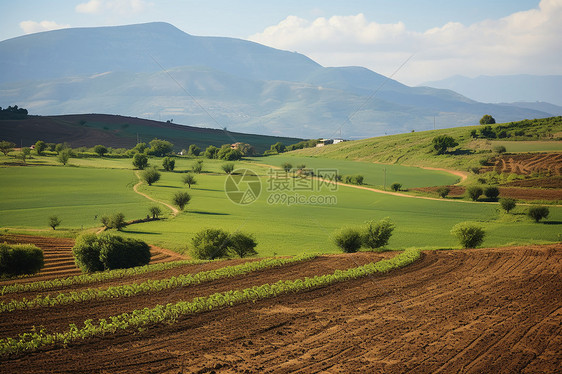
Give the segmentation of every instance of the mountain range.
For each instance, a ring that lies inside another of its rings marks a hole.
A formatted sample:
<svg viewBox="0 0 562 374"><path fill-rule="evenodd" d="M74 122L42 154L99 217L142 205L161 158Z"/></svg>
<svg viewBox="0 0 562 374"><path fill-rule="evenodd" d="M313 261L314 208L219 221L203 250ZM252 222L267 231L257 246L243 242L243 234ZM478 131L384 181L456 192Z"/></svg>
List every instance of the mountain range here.
<svg viewBox="0 0 562 374"><path fill-rule="evenodd" d="M275 49L241 39L192 36L164 22L124 26L64 29L27 35L0 42L0 106L17 105L29 109L31 114L51 115L77 113L101 113L125 115L172 122L192 126L226 129L241 132L307 138L333 137L360 138L396 133L477 124L483 114L490 114L499 122L551 116L558 107L548 106L487 104L470 99L451 90L426 87L410 87L361 67L324 67L302 54Z"/></svg>

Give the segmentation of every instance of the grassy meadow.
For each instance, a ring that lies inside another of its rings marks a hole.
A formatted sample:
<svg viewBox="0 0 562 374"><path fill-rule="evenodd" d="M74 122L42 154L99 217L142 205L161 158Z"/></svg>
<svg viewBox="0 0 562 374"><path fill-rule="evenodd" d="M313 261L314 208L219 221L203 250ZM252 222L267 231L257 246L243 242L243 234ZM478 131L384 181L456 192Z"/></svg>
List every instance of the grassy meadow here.
<svg viewBox="0 0 562 374"><path fill-rule="evenodd" d="M175 217L171 217L170 210L161 204L164 220L131 225L123 229L123 235L139 238L149 243L182 252L187 248L194 233L206 227L219 227L229 231L241 231L254 234L258 242L257 250L261 256L296 254L306 252L337 252L331 238L333 232L344 226L358 226L369 220L390 217L397 226L388 246L395 250L409 247L428 248L448 248L457 246L457 242L449 233L454 224L464 221L480 222L486 229L485 247L521 243L558 241L562 216L562 208L550 206L550 216L547 222L536 224L523 215L526 207L521 206L509 215L501 212L497 204L456 201L438 201L388 195L341 185L335 191L331 185L316 186L312 190L280 191L273 188L266 164L278 166L287 160L295 166L301 163L313 168L330 167L340 169L342 174L364 174L368 183L378 187L381 183L381 165L349 161L294 157L286 155L235 162L236 168L249 168L260 176L262 189L259 198L250 205L237 205L230 201L225 194L226 175L221 169L222 161L205 159L203 173L196 175L197 183L190 190L182 182L183 173L189 170L194 159L177 158L175 172L162 172L161 180L151 186L143 184L139 190L157 200L169 203L177 191L188 191L193 198L185 210ZM133 187L138 181L130 159L70 159L70 166L55 165L54 157L35 157L25 166L10 166L12 160L0 155L0 229L41 230L52 233L47 224L49 215L56 215L63 220L56 232L72 234L69 229L86 229L102 226L94 218L103 214L122 212L128 220L147 217L149 207L157 204L135 193ZM457 177L440 172L394 165L387 167L387 184L398 182L411 187L455 182ZM297 194L306 199L310 196L336 199L328 204L287 204L276 198L281 192L290 196ZM161 159L151 157L150 163L161 167Z"/></svg>

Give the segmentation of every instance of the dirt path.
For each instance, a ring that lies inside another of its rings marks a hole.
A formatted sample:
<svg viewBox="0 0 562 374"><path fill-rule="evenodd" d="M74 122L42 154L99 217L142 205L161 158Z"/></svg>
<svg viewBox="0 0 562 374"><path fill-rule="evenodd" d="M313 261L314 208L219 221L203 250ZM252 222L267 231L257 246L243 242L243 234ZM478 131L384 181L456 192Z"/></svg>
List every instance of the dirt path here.
<svg viewBox="0 0 562 374"><path fill-rule="evenodd" d="M138 187L143 184L143 182L139 174L139 171L134 172L139 180L139 182L134 185L133 188L134 192L148 199L157 203L162 204L169 208L172 212L172 216L176 216L180 211L175 207L174 206L164 202L155 199L146 194L139 191L138 192Z"/></svg>
<svg viewBox="0 0 562 374"><path fill-rule="evenodd" d="M21 357L3 358L1 371L8 373L45 373L55 371L71 373L140 373L180 373L184 372L207 373L308 373L317 372L340 373L403 373L407 372L424 373L558 373L562 363L562 244L543 246L426 252L422 260L404 269L385 275L346 282L304 293L294 294L185 317L171 325L156 325L140 333L121 333L70 345L66 348L50 349Z"/></svg>

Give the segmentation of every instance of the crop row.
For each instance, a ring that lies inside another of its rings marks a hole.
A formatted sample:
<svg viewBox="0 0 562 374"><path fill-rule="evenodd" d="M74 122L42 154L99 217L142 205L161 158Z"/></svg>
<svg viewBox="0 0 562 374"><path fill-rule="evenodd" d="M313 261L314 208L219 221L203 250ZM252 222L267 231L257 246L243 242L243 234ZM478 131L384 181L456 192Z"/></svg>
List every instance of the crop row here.
<svg viewBox="0 0 562 374"><path fill-rule="evenodd" d="M337 270L331 274L289 281L279 281L273 284L266 284L242 290L233 290L204 297L195 298L191 301L182 301L174 304L158 305L153 308L146 308L100 320L98 324L93 324L91 319L84 322L84 327L79 328L74 324L69 325L69 330L59 333L49 333L42 331L22 334L17 338L0 339L0 354L9 354L33 351L45 346L66 344L96 336L112 333L122 330L135 329L142 331L144 327L151 324L164 322L171 323L175 322L179 317L246 302L269 298L288 293L300 292L330 285L335 283L367 276L377 273L381 273L410 264L420 258L420 250L411 249L405 251L391 259L385 260L346 270Z"/></svg>
<svg viewBox="0 0 562 374"><path fill-rule="evenodd" d="M280 258L266 259L254 262L249 262L232 266L228 266L213 270L199 272L194 274L185 274L164 279L158 280L147 280L141 283L137 283L115 286L111 286L107 288L89 288L84 290L61 293L55 296L45 295L39 295L33 299L12 300L0 303L0 312L8 312L39 307L45 307L90 301L95 300L112 299L122 297L129 297L145 293L155 292L202 283L222 278L232 277L267 268L282 266L291 263L309 260L317 256L317 255L306 254L289 258Z"/></svg>
<svg viewBox="0 0 562 374"><path fill-rule="evenodd" d="M34 283L6 285L0 288L0 296L11 293L47 290L53 288L72 286L99 282L158 271L166 270L181 266L194 265L210 262L205 260L181 260L170 262L153 264L125 269L118 269L80 275L64 278L33 282Z"/></svg>

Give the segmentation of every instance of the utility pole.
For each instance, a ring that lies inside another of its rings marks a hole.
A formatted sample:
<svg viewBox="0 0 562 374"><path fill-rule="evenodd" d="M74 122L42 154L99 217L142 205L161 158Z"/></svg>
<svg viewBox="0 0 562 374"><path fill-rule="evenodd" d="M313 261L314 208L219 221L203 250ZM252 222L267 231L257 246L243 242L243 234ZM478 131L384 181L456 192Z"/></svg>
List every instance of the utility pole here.
<svg viewBox="0 0 562 374"><path fill-rule="evenodd" d="M384 185L383 190L386 191L386 165L384 168Z"/></svg>

